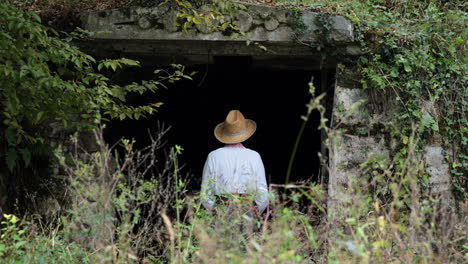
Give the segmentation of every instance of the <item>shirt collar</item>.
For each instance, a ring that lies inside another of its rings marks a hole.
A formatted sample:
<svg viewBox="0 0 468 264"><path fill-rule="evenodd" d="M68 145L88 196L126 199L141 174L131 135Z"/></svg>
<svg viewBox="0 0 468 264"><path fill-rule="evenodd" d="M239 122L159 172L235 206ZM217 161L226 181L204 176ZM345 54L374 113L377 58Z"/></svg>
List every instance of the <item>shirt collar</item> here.
<svg viewBox="0 0 468 264"><path fill-rule="evenodd" d="M226 143L225 148L245 148L242 143L239 143L235 144L227 144Z"/></svg>

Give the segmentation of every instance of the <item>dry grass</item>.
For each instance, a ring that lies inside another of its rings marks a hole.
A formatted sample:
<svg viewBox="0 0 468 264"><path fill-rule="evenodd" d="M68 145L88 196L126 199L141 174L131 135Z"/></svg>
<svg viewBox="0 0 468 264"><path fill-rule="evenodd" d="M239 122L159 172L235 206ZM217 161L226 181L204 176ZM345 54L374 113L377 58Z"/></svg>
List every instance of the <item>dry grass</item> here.
<svg viewBox="0 0 468 264"><path fill-rule="evenodd" d="M429 196L415 184L406 185L406 181L384 182L380 184L397 184L398 188L394 188L393 199L382 200L373 196L368 185L352 182L348 200L334 206L336 214L331 218L331 208L327 208L326 188L312 184L273 186L270 207L261 218L251 218L256 227L254 233L241 233L237 228L246 219L221 210L216 214L204 210L197 195L188 195L183 185L175 185L174 175L180 173L174 155L162 155L163 145L162 136L156 136L149 147L138 151L134 150L130 142L124 144L127 153L116 158L114 150L101 143L101 150L95 154L79 155L79 161L65 164L71 186L70 192L74 199L69 211L49 227L43 227L35 220L25 220L14 229L23 245L3 256L7 261L20 260L24 263L37 263L37 259L44 259L51 263L100 263L464 263L468 262L466 245L467 239L466 227L468 204L460 203L457 210L452 210L454 204L441 203L439 197ZM0 244L11 248L16 242L12 232L7 236L3 236ZM414 179L416 168L406 170L405 179ZM408 165L420 164L408 161ZM98 141L102 140L98 133Z"/></svg>

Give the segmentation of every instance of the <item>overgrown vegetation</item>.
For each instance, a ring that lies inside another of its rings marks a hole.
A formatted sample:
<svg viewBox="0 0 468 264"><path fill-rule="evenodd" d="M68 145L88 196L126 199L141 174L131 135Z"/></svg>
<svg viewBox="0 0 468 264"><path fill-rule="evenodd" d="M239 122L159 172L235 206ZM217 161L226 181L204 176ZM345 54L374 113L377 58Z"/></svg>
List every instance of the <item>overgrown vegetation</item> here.
<svg viewBox="0 0 468 264"><path fill-rule="evenodd" d="M390 94L400 102L394 120L395 126L384 128L401 144L398 153L389 160L372 157L361 165L362 178L347 181L348 191L343 190L345 205L338 211L327 210L326 189L315 184L279 186L272 187L272 202L266 214L253 220L259 230L251 236L232 231L241 219L231 219L221 210L215 216L203 209L198 196L188 195L176 158L182 150L177 147L169 148L164 156L163 129L153 137L153 143L144 150L134 150L130 141L123 141L125 156L114 155L114 148L105 145L99 132L95 134L99 147L95 153L83 153L78 147L55 151L54 155L61 164L60 174L67 184L66 191L71 198L67 210L50 213L48 223L28 216L21 219L6 213L0 226L0 263L325 263L464 263L468 261L466 223L467 174L466 63L465 55L466 39L466 4L462 1L431 1L397 0L352 1L284 0L273 3L292 9L308 9L320 12L318 24L326 28L329 15L343 15L354 23L356 41L363 54L351 59L359 71L363 88L375 91L377 95ZM30 165L33 151L27 146L45 143L45 138L37 126L47 120L58 121L75 128L84 127L98 128L105 115L118 118L136 118L155 111L157 106L131 107L125 105L125 94L133 92L153 91L162 83L158 80L142 85L114 86L103 73L125 66L138 66L137 62L125 59L97 61L70 45L71 35L61 35L41 25L37 16L3 3L0 7L0 78L4 147L5 171ZM458 212L431 195L421 154L423 146L430 141L442 143L447 151L446 158L451 167ZM306 115L318 110L322 113L321 128L326 130L332 140L342 136L342 127L325 127L324 110L318 97L311 99ZM326 30L318 28L324 42L307 44L319 49L326 56L336 56L333 42L326 37ZM186 76L179 70L163 78L176 79ZM277 188L289 190L286 197L280 196ZM350 67L347 62L339 68ZM195 15L188 8L187 15Z"/></svg>
<svg viewBox="0 0 468 264"><path fill-rule="evenodd" d="M1 115L0 168L7 175L5 185L10 186L9 197L11 204L16 200L23 200L27 193L23 190L31 180L48 174L46 165L41 168L35 165L44 163L53 158L51 144L54 137L58 137L66 131L89 130L95 128L103 121L113 118L123 119L128 118L137 119L156 112L162 102L154 102L147 105L133 106L126 104L126 95L134 93L154 92L169 82L190 77L184 74L182 65L173 65L175 69L155 71L155 79L121 86L113 84L108 75L125 67L139 67L139 62L124 58L98 61L78 49L70 41L85 37L84 33L79 31L69 34L57 32L41 24L40 16L32 12L25 12L8 3L0 3L0 89ZM46 179L37 179L36 184ZM35 166L28 171L30 165Z"/></svg>
<svg viewBox="0 0 468 264"><path fill-rule="evenodd" d="M391 94L399 103L393 121L399 124L391 133L402 142L407 142L415 124L420 151L426 143L441 142L447 151L446 158L451 167L454 194L459 201L467 199L468 183L466 176L468 164L467 130L468 124L466 112L468 91L467 86L466 40L467 36L465 28L467 18L465 1L424 1L402 0L360 1L323 1L305 0L303 1L278 1L281 5L320 12L317 19L318 31L321 41L317 43L305 43L323 52L324 56L338 56L336 45L327 35L330 24L328 18L333 15L342 15L349 19L354 25L355 42L359 47L361 55L351 58L349 65L361 74L360 79L363 89L369 89L381 94ZM408 150L405 146L399 153L404 156ZM304 29L297 25L298 35ZM346 65L339 65L342 70Z"/></svg>
<svg viewBox="0 0 468 264"><path fill-rule="evenodd" d="M459 263L466 261L466 215L459 215L449 210L440 215L437 198L429 199L426 192L418 187L419 173L423 168L414 149L414 143L409 143L409 151L397 172L400 176L390 181L382 177L375 177L370 181L349 181L350 191L343 193L350 196L340 211L327 211L326 190L316 184L271 186L271 203L266 213L259 218L248 218L256 227L256 233L243 233L238 231L239 225L246 221L245 217L232 218L220 205L214 214L203 209L198 195L192 196L186 192L177 162L181 149L176 146L167 155L163 155L163 136L166 130L162 130L153 137L153 143L143 150L134 150L130 141L122 141L127 153L119 159L112 155L113 149L105 145L100 134L95 134L100 145L100 151L92 153L75 152L72 159L66 158L66 153L57 153L70 183L68 190L75 198L68 211L57 214L58 219L49 226L41 226L42 221L26 217L21 220L11 215L5 215L1 229L0 254L4 263L36 263L42 261L49 263L277 263ZM381 186L390 183L390 192L394 198L386 204L367 190L373 186ZM310 110L324 111L318 104L320 98L311 98ZM368 163L374 165L363 171L363 179L375 169L375 160ZM390 168L380 167L387 176L396 176ZM287 197L282 197L276 188L289 190ZM330 134L339 135L337 129L327 129ZM155 161L163 158L162 162L159 167Z"/></svg>

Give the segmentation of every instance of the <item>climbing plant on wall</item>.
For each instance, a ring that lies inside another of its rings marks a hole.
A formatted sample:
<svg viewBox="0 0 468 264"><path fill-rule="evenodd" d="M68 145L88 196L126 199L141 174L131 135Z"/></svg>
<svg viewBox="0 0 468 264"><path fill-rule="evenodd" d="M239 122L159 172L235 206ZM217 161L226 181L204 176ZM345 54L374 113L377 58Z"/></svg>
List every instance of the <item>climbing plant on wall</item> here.
<svg viewBox="0 0 468 264"><path fill-rule="evenodd" d="M459 199L467 198L468 182L466 177L468 165L468 143L467 99L468 95L466 71L466 45L467 33L465 28L467 17L465 1L424 1L402 0L346 1L319 1L313 0L287 1L280 0L277 4L296 10L312 10L318 13L316 24L320 42L305 43L328 56L337 56L335 45L327 35L327 22L331 16L340 15L349 19L354 25L355 42L359 47L361 55L349 59L350 63L357 67L363 88L378 91L387 91L397 99L399 109L393 118L398 127L392 130L393 136L399 138L402 144L399 155L405 155L407 141L415 126L421 148L429 140L441 141L446 151L445 157L451 168L454 192ZM292 25L298 35L306 28L292 18Z"/></svg>

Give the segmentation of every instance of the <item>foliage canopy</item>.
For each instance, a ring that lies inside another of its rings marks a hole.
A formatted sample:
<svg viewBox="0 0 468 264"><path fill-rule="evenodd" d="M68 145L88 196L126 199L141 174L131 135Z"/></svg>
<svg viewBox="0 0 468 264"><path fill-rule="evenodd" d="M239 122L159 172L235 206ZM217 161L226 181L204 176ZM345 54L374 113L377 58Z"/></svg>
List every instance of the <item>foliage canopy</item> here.
<svg viewBox="0 0 468 264"><path fill-rule="evenodd" d="M148 105L132 106L125 103L127 94L136 93L153 92L164 85L163 81L191 78L183 74L180 66L174 65L176 69L173 73L163 70L158 70L159 77L157 80L145 81L121 86L113 84L105 74L126 67L138 67L139 62L125 58L97 61L89 55L81 51L71 43L74 39L85 37L85 33L80 31L68 34L58 32L41 24L41 18L35 13L21 10L8 3L0 3L0 76L1 126L6 129L3 135L8 143L6 159L9 168L13 169L20 152L27 166L31 155L29 149L18 146L45 142L37 125L53 122L61 122L65 128L92 128L103 119L110 118L139 118L154 113L161 103L155 102Z"/></svg>

